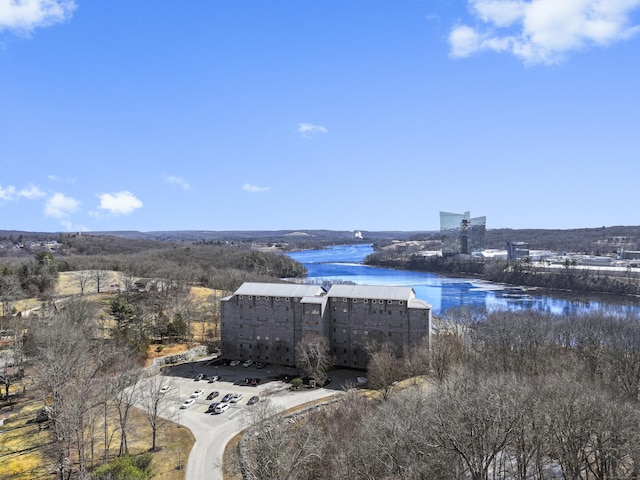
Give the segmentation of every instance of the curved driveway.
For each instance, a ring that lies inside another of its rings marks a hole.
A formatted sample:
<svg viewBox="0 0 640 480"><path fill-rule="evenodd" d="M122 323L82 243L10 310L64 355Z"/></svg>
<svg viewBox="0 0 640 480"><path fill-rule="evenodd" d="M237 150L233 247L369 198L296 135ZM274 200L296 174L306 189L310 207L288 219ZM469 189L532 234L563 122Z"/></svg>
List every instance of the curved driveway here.
<svg viewBox="0 0 640 480"><path fill-rule="evenodd" d="M176 406L170 410L171 420L190 429L195 438L195 443L189 455L186 467L186 480L200 480L205 479L222 480L222 462L225 446L235 435L248 427L251 422L251 406L245 403L252 395L259 395L262 401L268 398L278 412L309 402L341 394L341 386L347 381L355 384L357 372L342 372L334 377L329 388L306 389L294 392L288 390L289 384L276 379L270 375L290 371L292 378L296 372L285 368L274 371L237 367L215 367L207 366L206 361L176 366L166 377L171 388L164 397ZM219 401L226 393L242 393L241 400L224 413L217 415L206 413L209 404L213 401ZM196 373L215 374L221 375L221 380L213 383L192 380ZM203 389L204 393L196 399L196 403L185 409L179 409L180 404L199 388ZM261 378L261 383L257 386L244 386L241 381L246 377ZM219 391L219 396L210 402L205 397L213 390Z"/></svg>

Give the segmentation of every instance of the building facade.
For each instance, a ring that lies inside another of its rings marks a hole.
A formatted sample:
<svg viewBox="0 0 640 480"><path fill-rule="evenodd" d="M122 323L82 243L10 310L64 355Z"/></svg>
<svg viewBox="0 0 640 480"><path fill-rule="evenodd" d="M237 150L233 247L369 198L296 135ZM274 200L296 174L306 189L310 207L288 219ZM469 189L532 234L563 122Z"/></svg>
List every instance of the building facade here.
<svg viewBox="0 0 640 480"><path fill-rule="evenodd" d="M372 342L389 342L400 347L430 340L431 324L431 305L415 297L415 293L412 287L383 286L334 285L327 291L319 286L291 284L245 283L232 295L221 300L221 324L222 352L224 356L243 360L247 359L285 365L296 365L296 347L302 340L316 336L325 337L336 366L365 368L367 363L366 346Z"/></svg>
<svg viewBox="0 0 640 480"><path fill-rule="evenodd" d="M440 229L442 245L442 256L465 254L469 255L484 249L486 229L486 217L480 217L470 218L470 211L461 214L446 212L440 212Z"/></svg>

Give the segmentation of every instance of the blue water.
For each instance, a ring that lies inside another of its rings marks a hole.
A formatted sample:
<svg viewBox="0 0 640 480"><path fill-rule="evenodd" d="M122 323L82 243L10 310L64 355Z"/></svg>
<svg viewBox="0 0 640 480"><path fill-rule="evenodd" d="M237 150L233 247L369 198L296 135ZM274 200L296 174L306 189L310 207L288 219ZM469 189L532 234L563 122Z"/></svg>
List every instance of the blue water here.
<svg viewBox="0 0 640 480"><path fill-rule="evenodd" d="M390 269L366 266L361 263L373 250L372 245L350 245L348 246L335 246L321 250L311 250L288 253L290 257L303 264L308 270L308 279L349 281L361 285L392 285L413 287L417 297L426 301L432 305L434 315L440 316L453 307L470 306L484 307L490 310L502 309L523 310L539 310L557 314L586 312L596 310L605 310L611 314L640 313L640 300L615 297L558 296L542 295L518 288L483 281L471 278L454 278L431 273Z"/></svg>

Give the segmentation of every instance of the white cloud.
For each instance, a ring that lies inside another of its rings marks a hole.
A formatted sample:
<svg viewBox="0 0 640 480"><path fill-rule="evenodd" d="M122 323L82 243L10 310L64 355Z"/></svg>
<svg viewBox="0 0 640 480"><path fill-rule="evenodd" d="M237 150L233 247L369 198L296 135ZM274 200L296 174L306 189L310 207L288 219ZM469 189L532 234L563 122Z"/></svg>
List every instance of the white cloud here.
<svg viewBox="0 0 640 480"><path fill-rule="evenodd" d="M38 187L30 184L28 188L24 188L19 191L17 195L24 198L29 199L35 199L43 197L47 194Z"/></svg>
<svg viewBox="0 0 640 480"><path fill-rule="evenodd" d="M168 183L177 185L186 190L190 190L190 185L183 179L179 177L171 175L166 175L163 177L165 182Z"/></svg>
<svg viewBox="0 0 640 480"><path fill-rule="evenodd" d="M0 184L0 202L4 203L13 200L15 193L15 187L11 185L4 187Z"/></svg>
<svg viewBox="0 0 640 480"><path fill-rule="evenodd" d="M0 184L0 202L4 203L15 200L20 197L32 200L43 197L46 195L39 187L32 185L28 185L30 187L17 190L15 186L11 185L4 187Z"/></svg>
<svg viewBox="0 0 640 480"><path fill-rule="evenodd" d="M80 202L70 197L68 197L62 193L56 193L48 199L45 204L45 215L57 218L65 218L79 209Z"/></svg>
<svg viewBox="0 0 640 480"><path fill-rule="evenodd" d="M245 192L252 193L258 193L267 191L271 188L269 187L263 187L252 185L248 183L245 183L242 187L242 188Z"/></svg>
<svg viewBox="0 0 640 480"><path fill-rule="evenodd" d="M527 64L551 64L560 62L570 52L596 46L604 46L627 39L640 32L640 25L631 24L631 13L640 6L640 0L469 0L470 11L481 25L475 28L467 25L459 25L452 30L449 36L452 57L461 58L467 57L479 51L490 50L499 52L506 51L520 58Z"/></svg>
<svg viewBox="0 0 640 480"><path fill-rule="evenodd" d="M318 134L327 134L327 129L323 126L319 125L315 125L307 123L300 123L298 126L298 132L305 138L311 138Z"/></svg>
<svg viewBox="0 0 640 480"><path fill-rule="evenodd" d="M130 192L126 191L114 193L113 194L107 193L99 195L100 201L99 209L105 210L112 215L126 215L130 214L135 210L142 207L143 203Z"/></svg>
<svg viewBox="0 0 640 480"><path fill-rule="evenodd" d="M69 19L76 8L75 0L0 0L0 31L5 30L13 30L17 32L28 34L36 28L47 26L62 22Z"/></svg>

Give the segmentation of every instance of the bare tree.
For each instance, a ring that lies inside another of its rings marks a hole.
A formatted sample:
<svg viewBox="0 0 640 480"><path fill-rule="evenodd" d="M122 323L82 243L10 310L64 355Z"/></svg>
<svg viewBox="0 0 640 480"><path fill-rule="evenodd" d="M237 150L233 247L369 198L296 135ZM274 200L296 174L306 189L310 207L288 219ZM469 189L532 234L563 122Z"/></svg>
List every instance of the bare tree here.
<svg viewBox="0 0 640 480"><path fill-rule="evenodd" d="M497 376L478 378L473 372L456 376L439 385L426 413L430 428L439 447L458 455L459 465L473 480L489 480L489 470L496 467L496 460L512 439L516 407L509 392L512 381L509 377Z"/></svg>
<svg viewBox="0 0 640 480"><path fill-rule="evenodd" d="M392 393L395 386L401 378L401 371L398 358L396 354L394 345L387 343L370 343L365 347L369 355L369 360L367 366L367 372L369 384L372 388L380 390L384 400L388 399Z"/></svg>
<svg viewBox="0 0 640 480"><path fill-rule="evenodd" d="M124 455L128 453L128 433L131 407L134 406L137 395L137 389L142 373L132 355L126 354L118 363L116 373L112 381L112 400L118 412L118 418L120 430L120 439L119 456Z"/></svg>
<svg viewBox="0 0 640 480"><path fill-rule="evenodd" d="M270 480L274 479L283 480L301 478L313 478L309 474L309 469L319 458L316 431L309 422L299 422L292 427L291 423L281 421L273 416L274 408L267 399L255 405L256 409L253 411L252 420L257 427L256 434L247 436L246 453L244 461L246 478L253 480Z"/></svg>
<svg viewBox="0 0 640 480"><path fill-rule="evenodd" d="M312 379L316 381L320 386L324 385L328 378L328 370L331 364L331 358L329 352L327 339L323 336L319 335L306 337L296 346L296 366Z"/></svg>
<svg viewBox="0 0 640 480"><path fill-rule="evenodd" d="M447 329L441 328L433 338L431 345L431 362L432 372L434 376L439 382L443 382L448 376L453 369L463 361L465 353L464 337L455 326L451 328Z"/></svg>
<svg viewBox="0 0 640 480"><path fill-rule="evenodd" d="M99 267L95 267L95 268L91 270L91 277L96 287L96 292L100 294L103 284L107 280L109 273L108 271L103 269Z"/></svg>
<svg viewBox="0 0 640 480"><path fill-rule="evenodd" d="M0 275L0 301L2 305L2 318L11 315L12 311L11 306L11 302L17 298L21 291L19 280L16 275L8 274L4 274Z"/></svg>
<svg viewBox="0 0 640 480"><path fill-rule="evenodd" d="M418 377L429 373L430 363L430 354L429 341L426 340L421 343L403 346L403 353L402 358L404 374L408 377L412 379L413 383L417 383Z"/></svg>
<svg viewBox="0 0 640 480"><path fill-rule="evenodd" d="M152 430L151 451L157 450L157 431L164 425L169 422L173 415L173 411L163 389L165 387L172 388L172 381L161 375L157 375L143 381L140 386L138 393L138 401L142 408Z"/></svg>
<svg viewBox="0 0 640 480"><path fill-rule="evenodd" d="M75 284L80 290L81 295L85 295L84 294L89 282L92 278L91 272L87 270L80 270L73 273L73 277Z"/></svg>

